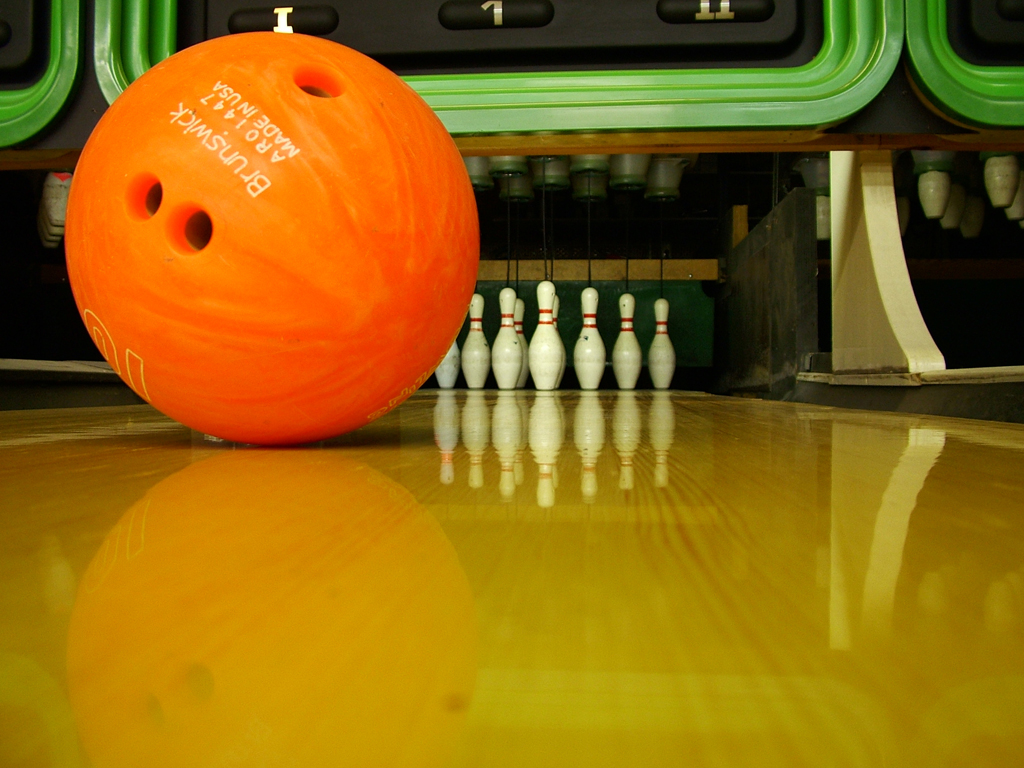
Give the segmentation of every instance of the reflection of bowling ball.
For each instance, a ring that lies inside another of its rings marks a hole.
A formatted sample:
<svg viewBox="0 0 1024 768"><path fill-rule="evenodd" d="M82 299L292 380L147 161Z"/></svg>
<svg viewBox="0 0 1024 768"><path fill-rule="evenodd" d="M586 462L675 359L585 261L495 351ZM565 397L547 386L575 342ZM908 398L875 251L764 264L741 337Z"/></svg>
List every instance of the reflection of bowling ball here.
<svg viewBox="0 0 1024 768"><path fill-rule="evenodd" d="M100 120L77 165L67 212L66 243L70 283L89 332L110 364L136 392L171 417L207 433L242 442L271 444L315 441L362 426L408 397L442 360L461 326L476 279L479 237L474 195L462 160L449 135L428 106L399 78L363 55L326 40L300 35L256 33L218 38L187 49L158 64L125 91Z"/></svg>
<svg viewBox="0 0 1024 768"><path fill-rule="evenodd" d="M367 466L330 451L274 452L231 452L190 466L156 485L128 511L106 539L84 575L73 610L68 643L69 692L83 744L94 766L294 765L299 766L436 766L446 759L461 726L475 678L475 620L471 594L456 554L435 520L401 487Z"/></svg>

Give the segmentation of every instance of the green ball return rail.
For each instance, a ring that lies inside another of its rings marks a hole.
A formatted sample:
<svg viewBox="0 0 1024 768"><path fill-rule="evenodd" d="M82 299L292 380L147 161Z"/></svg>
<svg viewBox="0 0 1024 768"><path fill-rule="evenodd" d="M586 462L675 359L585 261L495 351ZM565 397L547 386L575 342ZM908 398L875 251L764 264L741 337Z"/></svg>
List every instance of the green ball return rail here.
<svg viewBox="0 0 1024 768"><path fill-rule="evenodd" d="M954 52L947 33L947 0L915 0L907 4L907 49L911 65L910 70L914 81L933 105L953 118L974 126L1012 128L1024 127L1024 66L982 66L967 62Z"/></svg>
<svg viewBox="0 0 1024 768"><path fill-rule="evenodd" d="M838 123L860 110L878 94L897 66L904 42L904 0L824 0L824 38L822 48L811 62L794 68L762 68L475 74L412 76L406 78L455 135L560 131L821 127ZM109 103L149 66L175 51L176 3L172 0L97 0L95 63L102 90Z"/></svg>
<svg viewBox="0 0 1024 768"><path fill-rule="evenodd" d="M177 8L176 0L96 0L94 59L98 83L108 103L112 103L125 88L153 65L176 52Z"/></svg>
<svg viewBox="0 0 1024 768"><path fill-rule="evenodd" d="M82 10L79 0L52 0L49 42L50 55L46 69L41 77L30 86L20 89L0 91L0 147L15 146L29 139L48 125L62 111L80 76L82 50L80 33Z"/></svg>

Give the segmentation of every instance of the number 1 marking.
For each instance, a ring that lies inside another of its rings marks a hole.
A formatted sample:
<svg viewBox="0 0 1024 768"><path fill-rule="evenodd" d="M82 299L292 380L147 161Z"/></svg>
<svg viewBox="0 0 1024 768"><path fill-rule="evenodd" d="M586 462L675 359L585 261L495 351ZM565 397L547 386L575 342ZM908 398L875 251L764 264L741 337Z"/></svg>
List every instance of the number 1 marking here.
<svg viewBox="0 0 1024 768"><path fill-rule="evenodd" d="M294 32L293 28L288 24L288 15L294 11L293 7L278 7L273 9L277 17L277 25L273 28L273 32L278 33L285 33L290 34Z"/></svg>
<svg viewBox="0 0 1024 768"><path fill-rule="evenodd" d="M485 12L493 6L493 10L494 26L503 26L503 21L502 0L489 0L480 6Z"/></svg>
<svg viewBox="0 0 1024 768"><path fill-rule="evenodd" d="M715 14L711 10L711 0L700 0L700 12L695 15L695 20L715 20Z"/></svg>
<svg viewBox="0 0 1024 768"><path fill-rule="evenodd" d="M730 20L734 19L734 14L730 9L731 0L721 0L720 5L720 11L715 14L715 19Z"/></svg>

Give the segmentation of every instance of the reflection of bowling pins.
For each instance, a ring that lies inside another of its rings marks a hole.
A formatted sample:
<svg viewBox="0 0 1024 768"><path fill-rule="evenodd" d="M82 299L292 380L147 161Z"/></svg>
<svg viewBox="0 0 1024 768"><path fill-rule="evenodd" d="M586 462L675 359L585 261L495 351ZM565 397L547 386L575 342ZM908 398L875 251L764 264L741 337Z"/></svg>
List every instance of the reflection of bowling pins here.
<svg viewBox="0 0 1024 768"><path fill-rule="evenodd" d="M623 390L618 393L613 414L613 442L620 460L619 488L623 490L633 490L634 484L633 457L640 443L642 426L640 410L636 400L636 393L631 390Z"/></svg>
<svg viewBox="0 0 1024 768"><path fill-rule="evenodd" d="M640 371L642 362L642 352L633 330L633 319L635 307L635 299L630 293L624 293L619 300L619 306L621 321L620 332L613 349L613 369L618 386L622 390L634 390Z"/></svg>
<svg viewBox="0 0 1024 768"><path fill-rule="evenodd" d="M653 384L656 389L667 389L671 384L676 365L676 354L667 331L669 307L668 300L659 297L654 306L656 325L656 332L648 353L648 365Z"/></svg>
<svg viewBox="0 0 1024 768"><path fill-rule="evenodd" d="M596 391L583 391L574 413L574 441L582 462L581 489L583 500L587 503L592 503L596 497L598 489L596 469L596 464L605 442L605 425L603 408Z"/></svg>
<svg viewBox="0 0 1024 768"><path fill-rule="evenodd" d="M596 319L598 303L598 293L596 289L589 287L583 290L581 299L583 314L583 326L574 349L574 365L581 390L594 390L598 388L605 369L606 351L604 343L597 328Z"/></svg>
<svg viewBox="0 0 1024 768"><path fill-rule="evenodd" d="M486 381L490 366L490 351L488 343L482 329L482 317L484 306L484 298L479 294L473 294L470 306L470 330L461 353L462 358L461 362L463 374L470 389L482 389Z"/></svg>
<svg viewBox="0 0 1024 768"><path fill-rule="evenodd" d="M522 366L516 387L520 389L524 387L529 376L529 362L528 343L523 330L523 321L525 309L525 304L523 299L517 298L515 303L514 316L514 322L517 335L519 339L522 355Z"/></svg>
<svg viewBox="0 0 1024 768"><path fill-rule="evenodd" d="M560 387L566 367L567 359L567 352L558 330L558 321L560 302L559 296L555 295L553 302L552 319L558 342L560 349L560 365L555 384L555 389Z"/></svg>
<svg viewBox="0 0 1024 768"><path fill-rule="evenodd" d="M433 412L434 434L435 443L440 450L442 455L440 475L441 483L447 485L452 483L454 479L453 455L458 443L459 431L459 417L455 393L450 391L440 391Z"/></svg>
<svg viewBox="0 0 1024 768"><path fill-rule="evenodd" d="M515 457L514 470L515 482L517 486L521 485L524 481L524 474L523 455L528 445L529 406L525 392L518 392L516 396L516 401L520 411L520 422L522 426L521 431L520 443Z"/></svg>
<svg viewBox="0 0 1024 768"><path fill-rule="evenodd" d="M482 463L482 459L489 442L489 415L484 393L480 391L469 391L462 412L462 434L463 442L470 456L469 487L474 488L480 488L484 485Z"/></svg>
<svg viewBox="0 0 1024 768"><path fill-rule="evenodd" d="M1020 610L1017 597L1010 582L1006 578L993 580L989 586L983 604L983 621L985 629L993 635L1006 635L1017 632L1021 623Z"/></svg>
<svg viewBox="0 0 1024 768"><path fill-rule="evenodd" d="M442 389L451 389L454 387L461 364L461 355L456 338L453 342L447 353L438 367L435 372L439 387Z"/></svg>
<svg viewBox="0 0 1024 768"><path fill-rule="evenodd" d="M536 389L542 391L551 390L555 388L561 364L561 341L553 326L552 311L555 295L554 285L549 281L543 281L538 285L537 293L539 312L538 324L529 346L529 367Z"/></svg>
<svg viewBox="0 0 1024 768"><path fill-rule="evenodd" d="M513 392L501 391L492 412L492 422L491 429L493 445L498 456L501 468L499 491L503 498L510 499L514 496L516 484L515 473L515 460L521 444L523 427L520 407Z"/></svg>
<svg viewBox="0 0 1024 768"><path fill-rule="evenodd" d="M669 393L664 391L656 391L649 412L648 427L651 443L655 453L654 486L660 488L667 487L669 475L668 470L668 453L674 440L675 418L674 408Z"/></svg>
<svg viewBox="0 0 1024 768"><path fill-rule="evenodd" d="M530 414L529 431L530 447L538 467L537 503L542 508L553 508L555 501L555 489L552 477L552 470L556 464L564 433L564 426L556 401L556 395L548 391L537 392Z"/></svg>
<svg viewBox="0 0 1024 768"><path fill-rule="evenodd" d="M522 366L522 350L519 344L519 338L514 325L514 312L517 299L514 288L506 287L498 294L501 313L501 325L491 351L492 367L499 389L506 390L514 389L518 382Z"/></svg>
<svg viewBox="0 0 1024 768"><path fill-rule="evenodd" d="M42 541L39 553L39 560L44 601L48 611L52 616L65 617L71 613L74 604L77 587L77 580L71 564L64 552L57 535L47 534Z"/></svg>

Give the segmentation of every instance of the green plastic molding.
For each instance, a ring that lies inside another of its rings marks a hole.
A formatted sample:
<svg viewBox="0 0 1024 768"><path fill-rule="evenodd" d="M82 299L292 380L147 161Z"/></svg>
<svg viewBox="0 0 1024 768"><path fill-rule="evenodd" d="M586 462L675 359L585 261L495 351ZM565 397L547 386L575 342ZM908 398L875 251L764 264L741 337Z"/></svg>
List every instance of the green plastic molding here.
<svg viewBox="0 0 1024 768"><path fill-rule="evenodd" d="M152 0L152 6L149 0L96 0L94 57L97 79L104 96L109 104L130 84L154 64L173 54L176 48L177 0Z"/></svg>
<svg viewBox="0 0 1024 768"><path fill-rule="evenodd" d="M840 122L863 108L880 92L896 68L902 52L904 33L904 0L822 0L824 8L824 42L817 56L805 65L788 69L770 68L637 71L513 73L469 75L410 76L406 78L441 118L448 130L455 135L502 133L506 132L792 128L826 126Z"/></svg>
<svg viewBox="0 0 1024 768"><path fill-rule="evenodd" d="M823 0L825 36L820 53L807 65L786 69L771 68L582 72L513 73L468 75L413 76L405 78L436 112L450 132L457 135L550 131L733 129L820 127L839 123L864 107L879 93L897 66L902 50L904 34L904 0ZM151 64L174 51L174 0L154 0L153 12L143 0L96 0L96 68L103 92L109 103Z"/></svg>
<svg viewBox="0 0 1024 768"><path fill-rule="evenodd" d="M44 128L60 113L73 90L81 70L81 45L80 41L81 9L79 0L52 0L49 43L50 55L47 67L41 78L27 88L0 92L0 147L14 146L30 138Z"/></svg>
<svg viewBox="0 0 1024 768"><path fill-rule="evenodd" d="M914 0L906 6L907 48L911 64L911 74L918 86L938 109L945 111L949 116L976 126L1016 128L1024 126L1024 66L981 66L966 62L955 53L948 39L946 0Z"/></svg>

